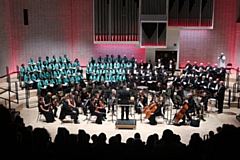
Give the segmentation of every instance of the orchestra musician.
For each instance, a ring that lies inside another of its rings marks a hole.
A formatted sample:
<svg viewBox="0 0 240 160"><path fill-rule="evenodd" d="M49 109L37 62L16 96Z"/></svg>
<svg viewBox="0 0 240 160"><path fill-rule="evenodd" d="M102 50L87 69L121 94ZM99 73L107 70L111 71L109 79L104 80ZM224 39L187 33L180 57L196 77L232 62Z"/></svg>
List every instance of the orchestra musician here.
<svg viewBox="0 0 240 160"><path fill-rule="evenodd" d="M182 122L180 124L184 125L186 121L186 117L187 119L187 121L191 121L192 120L192 116L191 118L190 113L195 113L195 101L194 101L192 93L191 92L187 94L187 99L185 99L183 103L188 105L188 108L182 118Z"/></svg>
<svg viewBox="0 0 240 160"><path fill-rule="evenodd" d="M96 110L102 113L102 116L103 120L107 119L106 114L106 108L104 102L102 94L101 96L102 91L100 91L96 94L95 95L95 110Z"/></svg>
<svg viewBox="0 0 240 160"><path fill-rule="evenodd" d="M148 118L150 126L151 125L157 125L156 116L161 116L165 117L164 116L162 112L162 109L164 105L163 97L162 96L156 97L155 100L150 103L150 105L144 108L144 111L146 115L146 118L149 113L150 115L150 117Z"/></svg>
<svg viewBox="0 0 240 160"><path fill-rule="evenodd" d="M208 97L206 92L203 92L201 96L200 105L200 106L204 108L201 108L203 110L204 109L205 112L208 112L208 105L207 107L208 103ZM203 112L200 118L205 121L204 117L203 116Z"/></svg>
<svg viewBox="0 0 240 160"><path fill-rule="evenodd" d="M74 93L74 100L76 104L77 109L78 107L82 108L83 114L86 115L87 113L87 109L85 105L84 107L84 104L80 96L78 91L76 90Z"/></svg>
<svg viewBox="0 0 240 160"><path fill-rule="evenodd" d="M112 113L114 113L114 105L117 101L117 97L118 99L116 92L115 88L114 90L113 88L111 91L111 95L110 93L108 98L109 102L108 107L108 113L109 113L111 109Z"/></svg>
<svg viewBox="0 0 240 160"><path fill-rule="evenodd" d="M66 96L64 97L63 98L63 103L60 114L59 118L62 122L63 119L65 119L66 115L71 115L71 117L74 121L75 124L79 124L78 118L78 114L79 114L78 110L75 106L75 108L72 107L75 105L71 104L72 100L68 99L72 96Z"/></svg>
<svg viewBox="0 0 240 160"><path fill-rule="evenodd" d="M74 95L71 93L69 93L68 96L67 100L66 100L68 104L69 108L71 108L71 110L75 111L77 115L76 122L74 123L79 123L77 119L78 119L79 111L77 107L74 99Z"/></svg>
<svg viewBox="0 0 240 160"><path fill-rule="evenodd" d="M90 103L89 104L89 108L91 115L93 115L97 116L97 118L95 122L97 124L102 124L103 118L103 117L102 113L98 110L97 111L96 102L97 99L94 97L92 97Z"/></svg>
<svg viewBox="0 0 240 160"><path fill-rule="evenodd" d="M54 116L52 111L51 106L47 106L44 101L44 97L40 97L38 103L38 109L40 113L44 115L45 118L47 123L51 123L55 121Z"/></svg>
<svg viewBox="0 0 240 160"><path fill-rule="evenodd" d="M58 105L56 97L54 100L51 92L47 92L47 95L44 97L45 105L52 108L54 116L55 117L57 117L57 112L58 110L57 105L58 107L57 103Z"/></svg>

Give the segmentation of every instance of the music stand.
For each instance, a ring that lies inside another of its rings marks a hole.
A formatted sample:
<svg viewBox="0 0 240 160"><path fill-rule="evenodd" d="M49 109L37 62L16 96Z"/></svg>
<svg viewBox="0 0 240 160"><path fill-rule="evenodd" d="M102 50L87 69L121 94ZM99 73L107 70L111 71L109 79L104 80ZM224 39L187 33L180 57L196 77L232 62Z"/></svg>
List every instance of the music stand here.
<svg viewBox="0 0 240 160"><path fill-rule="evenodd" d="M169 111L169 107L170 108L170 112L171 113L167 112L167 118L168 124L171 124L172 122L172 109L174 105L174 104L171 98L167 98L169 99L170 106L169 104L170 107L169 106L168 109Z"/></svg>
<svg viewBox="0 0 240 160"><path fill-rule="evenodd" d="M84 102L83 108L86 107L87 109L86 113L87 112L86 114L86 118L82 121L88 120L88 114L90 114L88 111L88 103L90 99L86 99L85 104Z"/></svg>
<svg viewBox="0 0 240 160"><path fill-rule="evenodd" d="M113 119L114 115L117 116L114 114L114 110L112 109L114 109L116 104L117 104L117 98L113 99L115 100L109 100L108 98L108 102L107 105L111 105L110 108L111 108L113 104L113 108L111 109L112 115L111 116L111 120L108 120L114 122L114 117ZM111 102L112 101L114 102Z"/></svg>

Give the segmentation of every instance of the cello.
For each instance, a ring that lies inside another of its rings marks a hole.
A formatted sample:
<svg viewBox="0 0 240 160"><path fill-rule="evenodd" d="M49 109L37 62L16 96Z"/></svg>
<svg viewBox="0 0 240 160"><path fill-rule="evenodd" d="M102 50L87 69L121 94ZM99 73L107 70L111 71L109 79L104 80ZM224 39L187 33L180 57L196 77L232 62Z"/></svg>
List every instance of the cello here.
<svg viewBox="0 0 240 160"><path fill-rule="evenodd" d="M156 111L158 107L157 104L152 102L153 103L151 103L143 109L143 113L146 114L146 118L150 118L151 114L155 112Z"/></svg>
<svg viewBox="0 0 240 160"><path fill-rule="evenodd" d="M186 102L177 114L176 114L173 120L174 124L175 122L177 125L180 120L181 119L182 119L185 113L188 109L189 107L187 103Z"/></svg>

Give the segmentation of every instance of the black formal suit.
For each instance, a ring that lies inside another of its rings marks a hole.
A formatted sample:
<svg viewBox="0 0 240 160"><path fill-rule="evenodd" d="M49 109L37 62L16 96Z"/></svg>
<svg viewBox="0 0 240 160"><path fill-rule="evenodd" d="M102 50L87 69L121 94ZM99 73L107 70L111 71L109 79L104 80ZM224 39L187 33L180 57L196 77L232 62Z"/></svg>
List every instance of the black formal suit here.
<svg viewBox="0 0 240 160"><path fill-rule="evenodd" d="M51 97L47 96L44 97L45 104L50 104L50 106L52 106L54 117L58 116L57 115L57 110L58 110L57 106L54 106L53 101L55 100Z"/></svg>
<svg viewBox="0 0 240 160"><path fill-rule="evenodd" d="M220 81L225 81L225 79L226 69L222 67L218 70L217 75L217 79L218 77Z"/></svg>
<svg viewBox="0 0 240 160"><path fill-rule="evenodd" d="M208 96L202 96L200 102L201 105L201 102L203 106L205 111L207 111L208 107L207 109L208 101Z"/></svg>
<svg viewBox="0 0 240 160"><path fill-rule="evenodd" d="M145 67L150 69L151 71L153 67L152 63L147 63L145 66Z"/></svg>
<svg viewBox="0 0 240 160"><path fill-rule="evenodd" d="M141 76L146 74L146 70L144 69L140 69L139 71L139 75L141 75Z"/></svg>
<svg viewBox="0 0 240 160"><path fill-rule="evenodd" d="M182 105L184 98L184 93L183 89L179 89L177 92L177 94L181 99L181 103L178 105Z"/></svg>
<svg viewBox="0 0 240 160"><path fill-rule="evenodd" d="M147 76L146 79L147 85L149 90L154 90L154 88L156 84L156 77L151 75L152 76Z"/></svg>
<svg viewBox="0 0 240 160"><path fill-rule="evenodd" d="M171 73L173 77L175 70L175 65L173 63L169 63L167 66L168 75L170 73Z"/></svg>
<svg viewBox="0 0 240 160"><path fill-rule="evenodd" d="M146 86L147 82L147 80L146 76L141 76L139 83L139 85L144 86Z"/></svg>
<svg viewBox="0 0 240 160"><path fill-rule="evenodd" d="M188 108L185 113L182 119L183 119L183 123L185 123L186 118L186 116L188 120L192 120L192 116L191 118L190 113L195 113L195 105L196 105L194 100L192 96L191 96L189 98L188 96L188 101L187 105L188 103ZM185 101L184 104L186 103Z"/></svg>
<svg viewBox="0 0 240 160"><path fill-rule="evenodd" d="M117 98L117 94L111 94L113 93L109 94L108 98L109 102L108 107L108 111L110 111L111 110L113 114L114 112L114 106L117 102L118 96Z"/></svg>
<svg viewBox="0 0 240 160"><path fill-rule="evenodd" d="M119 98L118 96L119 100L119 104L129 104L129 101L131 96L130 92L126 90L126 88L125 88L121 90L119 90ZM124 109L126 113L126 118L128 121L129 117L129 106L121 106L121 117L122 121L124 118Z"/></svg>
<svg viewBox="0 0 240 160"><path fill-rule="evenodd" d="M173 81L173 83L174 89L178 88L180 86L181 80L180 76L174 76Z"/></svg>
<svg viewBox="0 0 240 160"><path fill-rule="evenodd" d="M200 89L204 90L207 89L208 81L207 79L202 79L200 82Z"/></svg>
<svg viewBox="0 0 240 160"><path fill-rule="evenodd" d="M66 115L71 115L71 118L74 119L75 124L76 123L78 119L78 112L77 112L73 110L69 107L68 102L63 102L63 103L60 114L59 119L61 120L65 119Z"/></svg>
<svg viewBox="0 0 240 160"><path fill-rule="evenodd" d="M218 88L217 94L218 108L218 113L222 113L223 111L223 104L225 95L225 91L226 89L224 85L220 85L219 90Z"/></svg>
<svg viewBox="0 0 240 160"><path fill-rule="evenodd" d="M166 71L167 73L167 69L163 68L160 68L159 71L159 75L163 76Z"/></svg>
<svg viewBox="0 0 240 160"><path fill-rule="evenodd" d="M214 91L214 85L215 85L213 81L208 81L206 92L209 94L209 97L213 97Z"/></svg>
<svg viewBox="0 0 240 160"><path fill-rule="evenodd" d="M162 76L161 78L161 82L164 90L165 88L166 90L168 81L168 76Z"/></svg>

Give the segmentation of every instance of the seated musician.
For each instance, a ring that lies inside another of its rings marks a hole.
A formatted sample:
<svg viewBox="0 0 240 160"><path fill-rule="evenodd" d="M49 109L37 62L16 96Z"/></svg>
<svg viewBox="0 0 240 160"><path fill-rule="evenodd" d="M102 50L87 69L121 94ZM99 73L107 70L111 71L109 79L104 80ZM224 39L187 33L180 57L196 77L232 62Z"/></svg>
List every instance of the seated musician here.
<svg viewBox="0 0 240 160"><path fill-rule="evenodd" d="M44 115L45 118L47 123L51 123L55 121L51 106L49 106L45 105L44 98L45 97L40 97L38 103L38 109L40 113Z"/></svg>
<svg viewBox="0 0 240 160"><path fill-rule="evenodd" d="M77 109L78 107L82 108L83 114L86 115L87 113L87 108L84 104L80 96L78 91L76 90L74 93L74 100L76 104Z"/></svg>
<svg viewBox="0 0 240 160"><path fill-rule="evenodd" d="M96 94L95 95L95 106L98 111L102 113L103 120L107 119L106 114L106 109L104 103L103 95L101 94L104 92L100 91Z"/></svg>
<svg viewBox="0 0 240 160"><path fill-rule="evenodd" d="M53 113L54 113L54 117L57 117L57 109L58 111L56 100L57 102L57 99L53 99L52 94L51 92L47 92L47 94L44 98L45 104L47 106L52 107Z"/></svg>
<svg viewBox="0 0 240 160"><path fill-rule="evenodd" d="M157 116L163 116L164 119L163 111L161 110L165 108L162 107L164 107L164 103L163 98L164 97L160 96L155 98L157 99L151 103L155 103L155 104L157 108L154 112L153 111L148 119L149 121L150 126L151 125L155 125L157 124L156 117ZM150 110L149 112L151 112Z"/></svg>
<svg viewBox="0 0 240 160"><path fill-rule="evenodd" d="M139 99L139 101L135 109L136 111L136 113L141 114L143 109L147 106L145 105L144 104L144 97L141 96Z"/></svg>
<svg viewBox="0 0 240 160"><path fill-rule="evenodd" d="M195 104L196 106L193 96L191 92L187 94L187 99L184 100L183 104L187 104L188 106L188 108L182 118L182 120L181 124L185 124L186 120L187 117L187 121L191 121L192 120L192 116L191 118L190 113L196 114L195 113ZM199 110L197 110L197 114L199 114Z"/></svg>
<svg viewBox="0 0 240 160"><path fill-rule="evenodd" d="M97 116L97 118L95 122L98 124L102 124L103 118L103 116L101 112L97 110L96 104L96 100L95 97L92 97L90 103L89 104L89 108L91 115L93 115Z"/></svg>
<svg viewBox="0 0 240 160"><path fill-rule="evenodd" d="M208 112L208 105L207 107L208 103L208 98L210 97L208 97L206 92L203 92L201 96L200 105L203 107L205 108L203 108L205 112Z"/></svg>
<svg viewBox="0 0 240 160"><path fill-rule="evenodd" d="M85 103L90 97L90 93L88 93L86 88L82 88L82 91L80 96L83 103Z"/></svg>
<svg viewBox="0 0 240 160"><path fill-rule="evenodd" d="M117 96L116 91L117 90L113 89L111 90L111 94L109 94L108 98L109 102L108 107L108 112L107 113L111 112L109 111L111 110L113 114L114 112L114 104L118 103L117 102Z"/></svg>
<svg viewBox="0 0 240 160"><path fill-rule="evenodd" d="M68 96L65 96L63 99L63 103L60 114L59 119L62 121L66 116L67 115L71 115L71 117L74 121L75 124L79 124L78 117L79 112L78 111L76 107L75 110L72 106L73 106L71 103L71 101L70 101ZM71 104L71 106L70 105L68 104Z"/></svg>

